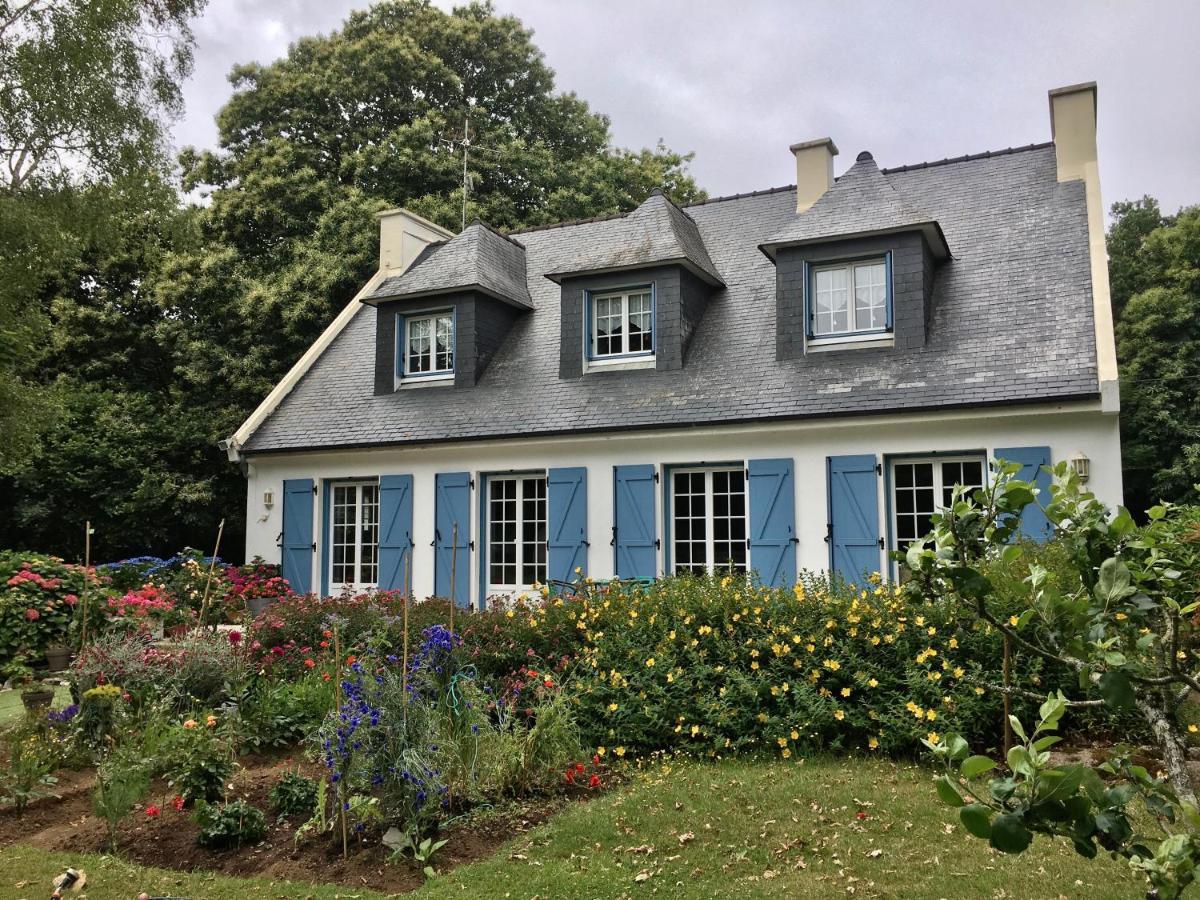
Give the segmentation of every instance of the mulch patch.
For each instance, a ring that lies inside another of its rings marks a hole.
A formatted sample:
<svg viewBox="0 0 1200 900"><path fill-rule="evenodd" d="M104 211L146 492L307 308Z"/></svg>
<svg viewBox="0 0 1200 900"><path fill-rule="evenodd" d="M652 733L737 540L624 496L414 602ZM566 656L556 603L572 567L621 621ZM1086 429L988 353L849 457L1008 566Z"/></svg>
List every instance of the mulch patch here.
<svg viewBox="0 0 1200 900"><path fill-rule="evenodd" d="M202 870L234 876L271 878L372 889L386 893L413 891L425 881L418 866L408 861L387 863L388 850L374 838L360 840L351 835L348 859L342 859L340 844L325 836L308 837L297 846L294 836L303 816L276 821L267 801L268 791L286 771L298 768L290 758L243 758L230 797L243 797L265 812L268 820L268 836L257 845L222 851L207 850L196 845L198 827L190 821L190 810L176 811L171 802L174 792L163 782L156 782L148 802L162 808L157 818L136 809L118 830L120 856L138 864L186 872ZM20 817L11 810L0 811L0 846L18 843L52 851L107 852L105 823L91 812L93 772L59 772L58 797L32 803ZM572 802L586 802L586 795L533 798L467 816L439 835L449 841L433 860L440 873L490 856L505 842L541 823ZM303 762L298 766L312 776L321 773Z"/></svg>

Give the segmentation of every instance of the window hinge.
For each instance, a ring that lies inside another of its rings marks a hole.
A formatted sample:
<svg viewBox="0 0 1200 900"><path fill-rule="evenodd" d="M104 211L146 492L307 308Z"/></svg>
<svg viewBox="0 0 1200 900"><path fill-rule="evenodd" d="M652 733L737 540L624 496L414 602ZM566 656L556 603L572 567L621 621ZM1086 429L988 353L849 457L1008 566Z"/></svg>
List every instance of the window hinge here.
<svg viewBox="0 0 1200 900"><path fill-rule="evenodd" d="M314 496L318 494L318 489L315 483L315 481L312 490Z"/></svg>
<svg viewBox="0 0 1200 900"><path fill-rule="evenodd" d="M656 484L660 482L660 473L657 466L654 471L653 479Z"/></svg>
<svg viewBox="0 0 1200 900"><path fill-rule="evenodd" d="M655 540L655 546L656 550L662 549L661 548L661 539L657 538Z"/></svg>
<svg viewBox="0 0 1200 900"><path fill-rule="evenodd" d="M314 541L311 545L312 551L315 553L317 549L317 545Z"/></svg>
<svg viewBox="0 0 1200 900"><path fill-rule="evenodd" d="M882 475L882 467L881 463L877 463L875 467L875 471L877 475Z"/></svg>
<svg viewBox="0 0 1200 900"><path fill-rule="evenodd" d="M475 482L474 478L469 478L469 488L473 490L475 487Z"/></svg>
<svg viewBox="0 0 1200 900"><path fill-rule="evenodd" d="M475 544L474 540L470 540L468 543L468 547L469 551L473 552L475 548Z"/></svg>

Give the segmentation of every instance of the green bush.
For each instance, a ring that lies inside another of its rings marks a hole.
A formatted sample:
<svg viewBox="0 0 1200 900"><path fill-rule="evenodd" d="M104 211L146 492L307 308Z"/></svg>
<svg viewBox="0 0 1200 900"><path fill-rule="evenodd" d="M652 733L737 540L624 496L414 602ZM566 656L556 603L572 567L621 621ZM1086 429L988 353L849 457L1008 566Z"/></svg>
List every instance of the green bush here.
<svg viewBox="0 0 1200 900"><path fill-rule="evenodd" d="M50 795L50 790L57 780L52 774L59 762L59 756L48 740L50 730L28 722L5 735L8 759L7 765L0 773L0 800L10 804L19 816L30 802Z"/></svg>
<svg viewBox="0 0 1200 900"><path fill-rule="evenodd" d="M110 850L116 850L116 828L127 817L134 805L146 797L150 790L150 764L148 760L129 752L117 751L110 754L97 769L97 777L92 799L94 812L105 822Z"/></svg>
<svg viewBox="0 0 1200 900"><path fill-rule="evenodd" d="M212 804L201 802L196 805L193 818L200 828L198 843L202 846L215 849L235 848L260 842L265 836L267 828L264 813L245 800L238 799L221 804Z"/></svg>
<svg viewBox="0 0 1200 900"><path fill-rule="evenodd" d="M334 684L314 672L293 681L262 677L252 681L237 700L226 705L238 747L241 752L253 752L296 744L318 727L333 704Z"/></svg>
<svg viewBox="0 0 1200 900"><path fill-rule="evenodd" d="M272 809L282 815L303 814L310 817L316 809L318 790L316 782L295 772L288 772L271 788L268 797Z"/></svg>
<svg viewBox="0 0 1200 900"><path fill-rule="evenodd" d="M65 563L62 559L50 555L0 550L0 667L18 655L24 655L36 662L48 646L67 644L71 639L73 622L76 618L79 598L87 595L91 622L99 623L103 617L99 611L106 602L107 588L102 577L87 573L83 567Z"/></svg>
<svg viewBox="0 0 1200 900"><path fill-rule="evenodd" d="M233 771L233 758L229 742L216 731L216 716L205 716L201 720L191 719L170 729L163 743L164 760L161 766L171 786L187 801L216 801L225 795L226 785Z"/></svg>

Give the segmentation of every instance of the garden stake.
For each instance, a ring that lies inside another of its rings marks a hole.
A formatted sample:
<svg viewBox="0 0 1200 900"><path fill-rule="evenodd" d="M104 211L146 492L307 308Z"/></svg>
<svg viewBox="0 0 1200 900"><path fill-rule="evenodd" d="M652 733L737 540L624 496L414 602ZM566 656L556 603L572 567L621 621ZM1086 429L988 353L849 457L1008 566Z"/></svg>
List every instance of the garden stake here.
<svg viewBox="0 0 1200 900"><path fill-rule="evenodd" d="M1005 634L1003 648L1003 682L1005 690L1003 700L1004 722L1004 751L1006 760L1012 745L1013 737L1010 720L1011 712L1011 645L1009 636Z"/></svg>
<svg viewBox="0 0 1200 900"><path fill-rule="evenodd" d="M334 647L334 661L336 676L335 703L335 710L340 709L342 697L341 670L340 635L336 621L332 627ZM348 843L345 801L338 800L338 809L341 827L343 859L348 859ZM336 795L342 795L344 791L344 780L339 780Z"/></svg>
<svg viewBox="0 0 1200 900"><path fill-rule="evenodd" d="M454 631L454 614L456 602L456 562L458 543L458 523L454 522L452 532L452 542L450 584L450 595L451 605L449 613L449 630L452 636Z"/></svg>
<svg viewBox="0 0 1200 900"><path fill-rule="evenodd" d="M402 651L402 717L406 729L408 697L407 692L408 644L408 617L409 597L411 589L409 563L409 552L406 551L402 560L402 577L401 582L403 587L402 632L403 636Z"/></svg>
<svg viewBox="0 0 1200 900"><path fill-rule="evenodd" d="M219 552L225 521L223 517L219 525L214 551L212 556L201 607L199 625L203 627L208 606L212 580Z"/></svg>
<svg viewBox="0 0 1200 900"><path fill-rule="evenodd" d="M81 590L79 604L81 616L80 633L80 653L82 653L86 645L87 617L87 591L91 552L91 538L93 530L89 519L85 523L85 571Z"/></svg>

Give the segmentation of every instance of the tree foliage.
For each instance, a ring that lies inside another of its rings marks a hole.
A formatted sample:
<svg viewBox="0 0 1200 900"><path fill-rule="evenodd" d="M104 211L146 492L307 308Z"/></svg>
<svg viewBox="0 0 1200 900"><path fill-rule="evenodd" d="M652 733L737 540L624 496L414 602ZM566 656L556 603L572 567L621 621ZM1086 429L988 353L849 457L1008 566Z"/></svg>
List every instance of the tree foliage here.
<svg viewBox="0 0 1200 900"><path fill-rule="evenodd" d="M1196 501L1200 476L1200 207L1187 208L1174 217L1162 217L1154 200L1147 199L1113 206L1115 221L1109 233L1110 269L1114 306L1119 316L1116 327L1117 349L1122 381L1122 431L1126 500L1139 513L1163 499L1178 502Z"/></svg>

